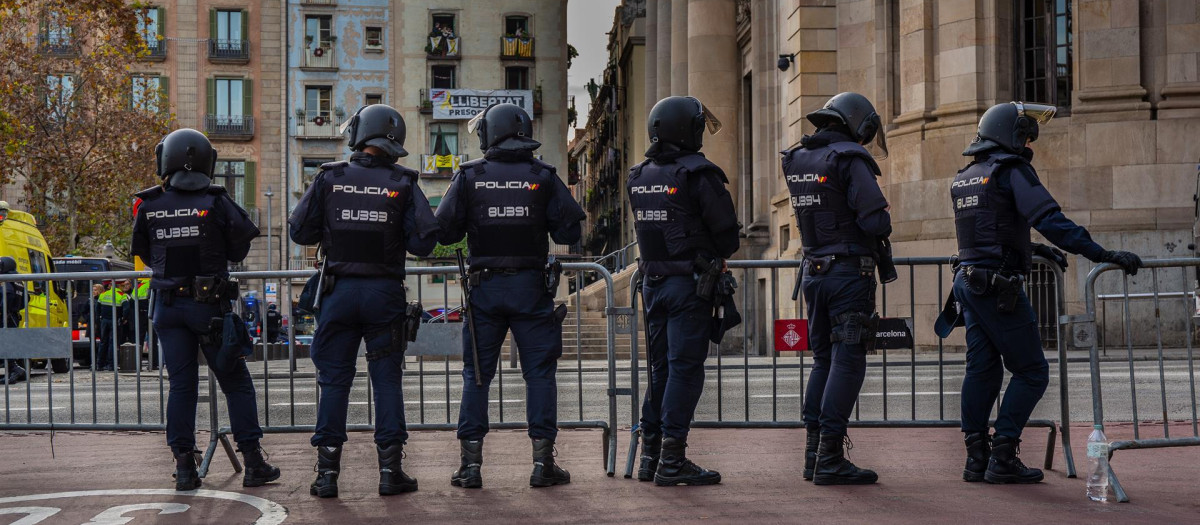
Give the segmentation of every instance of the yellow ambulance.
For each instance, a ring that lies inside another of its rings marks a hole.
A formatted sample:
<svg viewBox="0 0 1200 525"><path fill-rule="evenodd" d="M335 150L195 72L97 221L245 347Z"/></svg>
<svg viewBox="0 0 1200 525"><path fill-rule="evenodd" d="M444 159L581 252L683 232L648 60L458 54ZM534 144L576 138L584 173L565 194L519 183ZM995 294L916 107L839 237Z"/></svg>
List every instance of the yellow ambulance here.
<svg viewBox="0 0 1200 525"><path fill-rule="evenodd" d="M7 256L15 259L18 273L49 273L53 272L48 246L43 236L37 228L36 219L30 214L22 211L11 209L7 202L0 201L0 257ZM28 296L28 307L22 311L21 327L68 327L68 308L61 283L57 286L45 281L30 281L25 284ZM59 363L55 363L55 368L60 368ZM47 313L47 301L50 305ZM63 359L64 372L66 364Z"/></svg>

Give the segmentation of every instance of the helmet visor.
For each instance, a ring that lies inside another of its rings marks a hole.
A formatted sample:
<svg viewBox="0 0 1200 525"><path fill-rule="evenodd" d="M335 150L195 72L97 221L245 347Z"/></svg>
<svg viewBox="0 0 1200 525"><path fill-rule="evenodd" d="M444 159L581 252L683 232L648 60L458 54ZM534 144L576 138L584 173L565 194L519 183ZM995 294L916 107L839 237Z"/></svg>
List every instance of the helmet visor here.
<svg viewBox="0 0 1200 525"><path fill-rule="evenodd" d="M866 147L875 160L885 160L888 156L888 148L886 142L885 133L883 129L880 129L876 132L874 141Z"/></svg>
<svg viewBox="0 0 1200 525"><path fill-rule="evenodd" d="M721 121L705 106L701 103L701 111L705 122L705 126L710 135L715 135L720 132L723 128Z"/></svg>
<svg viewBox="0 0 1200 525"><path fill-rule="evenodd" d="M1056 107L1051 105L1038 104L1034 103L1026 103L1018 101L1013 103L1017 106L1019 113L1023 116L1034 119L1039 124L1045 124L1051 120L1056 114Z"/></svg>
<svg viewBox="0 0 1200 525"><path fill-rule="evenodd" d="M486 109L480 111L473 117L468 121L467 125L468 133L475 133L484 119L484 116L487 111Z"/></svg>
<svg viewBox="0 0 1200 525"><path fill-rule="evenodd" d="M340 134L345 134L352 125L354 121L359 115L367 106L363 105L349 118L340 125L338 129Z"/></svg>

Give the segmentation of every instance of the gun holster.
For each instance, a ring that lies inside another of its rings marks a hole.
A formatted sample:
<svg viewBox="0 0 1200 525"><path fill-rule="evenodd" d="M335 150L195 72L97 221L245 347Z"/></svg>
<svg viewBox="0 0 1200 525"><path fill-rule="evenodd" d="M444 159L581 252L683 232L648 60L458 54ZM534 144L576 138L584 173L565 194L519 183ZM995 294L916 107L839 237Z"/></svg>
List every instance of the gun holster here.
<svg viewBox="0 0 1200 525"><path fill-rule="evenodd" d="M1023 283L1023 276L1015 274L1009 274L991 269L972 266L964 267L966 287L972 293L982 296L993 295L996 299L997 310L1001 313L1011 313L1016 309Z"/></svg>
<svg viewBox="0 0 1200 525"><path fill-rule="evenodd" d="M898 279L898 273L893 258L891 244L887 238L881 238L878 242L876 262L879 280L883 283L889 283Z"/></svg>
<svg viewBox="0 0 1200 525"><path fill-rule="evenodd" d="M831 342L841 342L851 345L862 344L868 352L874 349L875 338L878 325L880 319L877 313L847 312L834 317L835 325L831 335Z"/></svg>
<svg viewBox="0 0 1200 525"><path fill-rule="evenodd" d="M547 264L544 271L545 277L545 285L547 293L551 295L556 295L561 280L562 272L562 263L552 258Z"/></svg>
<svg viewBox="0 0 1200 525"><path fill-rule="evenodd" d="M377 361L397 353L403 355L410 341L415 341L416 334L419 327L421 306L417 301L407 303L405 313L395 319L382 331L373 333L370 337L372 340L382 334L388 334L389 342L386 346L379 348L372 348L369 342L365 357L368 362ZM416 310L416 327L412 326L413 311Z"/></svg>
<svg viewBox="0 0 1200 525"><path fill-rule="evenodd" d="M223 335L224 321L223 317L214 317L210 319L207 331L197 335L199 343L203 346L218 346L223 344Z"/></svg>
<svg viewBox="0 0 1200 525"><path fill-rule="evenodd" d="M406 307L404 340L411 342L416 341L417 334L422 320L423 308L420 302L416 301L410 301Z"/></svg>
<svg viewBox="0 0 1200 525"><path fill-rule="evenodd" d="M698 255L693 262L693 266L697 274L697 278L696 295L708 301L713 301L717 291L722 272L723 260L719 258L708 260Z"/></svg>

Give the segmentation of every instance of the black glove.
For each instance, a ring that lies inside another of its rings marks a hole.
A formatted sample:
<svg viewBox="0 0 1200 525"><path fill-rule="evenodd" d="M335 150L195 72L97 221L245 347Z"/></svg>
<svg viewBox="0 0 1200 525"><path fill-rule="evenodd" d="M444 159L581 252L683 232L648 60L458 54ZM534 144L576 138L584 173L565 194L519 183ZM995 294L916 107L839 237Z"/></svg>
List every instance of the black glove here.
<svg viewBox="0 0 1200 525"><path fill-rule="evenodd" d="M1039 243L1033 243L1033 253L1046 259L1058 265L1065 270L1068 266L1068 262L1066 256L1062 251L1055 247Z"/></svg>
<svg viewBox="0 0 1200 525"><path fill-rule="evenodd" d="M1126 251L1114 251L1110 250L1103 253L1100 262L1108 262L1113 263L1121 267L1127 275L1136 275L1139 268L1143 267L1143 262L1137 254Z"/></svg>

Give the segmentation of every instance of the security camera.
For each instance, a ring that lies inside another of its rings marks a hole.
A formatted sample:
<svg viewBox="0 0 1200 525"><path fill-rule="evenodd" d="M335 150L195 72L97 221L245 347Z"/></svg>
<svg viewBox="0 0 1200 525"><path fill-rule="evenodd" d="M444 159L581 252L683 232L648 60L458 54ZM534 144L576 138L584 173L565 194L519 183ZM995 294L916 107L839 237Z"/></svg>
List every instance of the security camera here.
<svg viewBox="0 0 1200 525"><path fill-rule="evenodd" d="M783 72L787 71L790 63L794 63L795 55L794 53L790 54L781 54L778 59L777 66L780 71Z"/></svg>

